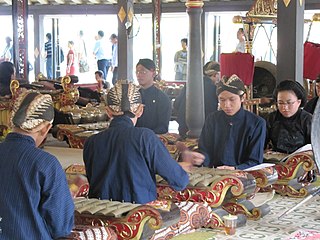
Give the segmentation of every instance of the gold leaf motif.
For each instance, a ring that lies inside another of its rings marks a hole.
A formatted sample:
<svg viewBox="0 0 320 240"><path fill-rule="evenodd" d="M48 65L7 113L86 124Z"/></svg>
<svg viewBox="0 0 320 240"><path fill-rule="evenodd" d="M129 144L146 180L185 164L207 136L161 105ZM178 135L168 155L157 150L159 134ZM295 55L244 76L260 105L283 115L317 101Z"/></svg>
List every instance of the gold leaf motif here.
<svg viewBox="0 0 320 240"><path fill-rule="evenodd" d="M290 4L291 0L283 0L284 3L287 8L289 4Z"/></svg>
<svg viewBox="0 0 320 240"><path fill-rule="evenodd" d="M34 53L34 55L37 59L40 53L38 49L39 48L35 48Z"/></svg>
<svg viewBox="0 0 320 240"><path fill-rule="evenodd" d="M120 20L122 24L126 16L126 13L122 5L118 13L119 20Z"/></svg>
<svg viewBox="0 0 320 240"><path fill-rule="evenodd" d="M129 8L128 14L128 18L129 22L131 22L132 24L133 18L133 14L134 16L133 12L133 8Z"/></svg>

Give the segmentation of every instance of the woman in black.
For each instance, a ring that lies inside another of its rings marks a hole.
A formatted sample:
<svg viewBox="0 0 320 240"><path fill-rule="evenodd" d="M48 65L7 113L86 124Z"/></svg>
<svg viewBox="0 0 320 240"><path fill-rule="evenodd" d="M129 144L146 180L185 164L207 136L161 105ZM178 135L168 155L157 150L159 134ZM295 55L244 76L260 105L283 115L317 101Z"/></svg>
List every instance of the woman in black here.
<svg viewBox="0 0 320 240"><path fill-rule="evenodd" d="M281 152L290 154L305 145L311 143L311 127L312 115L301 108L306 104L306 91L298 82L290 80L286 80L279 83L275 90L274 95L277 105L278 110L270 114L267 118L267 137L266 144L270 144L273 151Z"/></svg>

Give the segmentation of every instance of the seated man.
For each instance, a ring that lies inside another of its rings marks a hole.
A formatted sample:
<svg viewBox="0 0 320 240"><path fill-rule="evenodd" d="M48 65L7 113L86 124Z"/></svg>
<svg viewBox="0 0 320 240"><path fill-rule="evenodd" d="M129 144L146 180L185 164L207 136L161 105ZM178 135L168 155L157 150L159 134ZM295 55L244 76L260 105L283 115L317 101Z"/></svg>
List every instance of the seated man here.
<svg viewBox="0 0 320 240"><path fill-rule="evenodd" d="M74 204L67 183L65 174L58 160L53 156L38 148L45 138L50 128L54 115L53 105L51 96L25 91L17 98L13 108L11 120L13 128L11 133L9 133L3 143L0 143L0 179L1 183L0 188L1 193L0 198L0 215L1 219L0 224L0 239L56 239L66 236L70 233L74 223Z"/></svg>
<svg viewBox="0 0 320 240"><path fill-rule="evenodd" d="M140 59L136 66L136 74L138 82L141 87L140 91L142 99L142 103L144 104L144 110L142 116L138 120L136 126L140 127L144 127L148 128L152 130L157 134L163 134L168 132L169 123L171 116L172 111L171 102L168 96L154 85L154 80L156 76L156 69L155 65L153 61L149 59Z"/></svg>
<svg viewBox="0 0 320 240"><path fill-rule="evenodd" d="M266 133L266 124L264 119L242 108L242 104L244 100L245 90L244 84L235 74L228 78L224 77L217 84L217 94L221 110L212 113L207 117L200 136L199 143L199 150L207 156L203 165L210 167L216 167L224 169L245 169L259 164L263 162L264 145Z"/></svg>
<svg viewBox="0 0 320 240"><path fill-rule="evenodd" d="M103 77L103 71L99 70L98 69L95 73L95 80L97 81L98 85L97 90L98 92L102 92L104 88L105 89L109 89L110 87L110 83L106 81Z"/></svg>
<svg viewBox="0 0 320 240"><path fill-rule="evenodd" d="M172 159L168 151L164 145L160 140L150 129L135 127L137 120L143 113L143 107L139 87L126 81L118 80L114 87L110 90L107 96L107 113L113 118L108 129L93 136L87 139L84 146L83 157L85 165L87 177L90 185L89 198L109 199L128 202L145 203L155 200L157 196L156 187L156 173L161 176L177 191L183 190L189 182L188 175L184 169L188 170L192 165L189 163L182 163L179 165L176 161ZM201 155L199 159L192 163L202 164L203 160Z"/></svg>

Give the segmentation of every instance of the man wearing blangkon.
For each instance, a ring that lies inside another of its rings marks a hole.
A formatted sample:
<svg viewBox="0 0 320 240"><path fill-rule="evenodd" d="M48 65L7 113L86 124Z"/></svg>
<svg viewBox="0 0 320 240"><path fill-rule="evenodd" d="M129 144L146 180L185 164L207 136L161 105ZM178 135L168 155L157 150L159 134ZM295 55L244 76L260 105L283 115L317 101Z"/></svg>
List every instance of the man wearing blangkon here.
<svg viewBox="0 0 320 240"><path fill-rule="evenodd" d="M152 130L157 134L163 134L168 132L169 124L170 119L172 111L171 102L167 94L155 86L156 68L155 63L150 59L140 59L136 66L136 73L137 79L141 88L140 92L144 106L144 111L142 116L138 120L136 126L139 127L144 127L148 128Z"/></svg>
<svg viewBox="0 0 320 240"><path fill-rule="evenodd" d="M217 95L221 110L212 113L207 117L200 136L199 143L199 150L207 156L203 165L210 167L215 167L223 169L245 169L262 163L263 159L264 145L266 134L266 123L264 119L254 114L243 109L242 104L245 98L245 88L243 83L237 75L233 75L229 78L224 77L217 84Z"/></svg>
<svg viewBox="0 0 320 240"><path fill-rule="evenodd" d="M5 140L0 145L0 193L0 230L0 239L17 239L21 240L38 239L55 239L67 236L70 232L74 224L74 206L67 183L65 174L58 160L50 154L45 152L38 147L45 139L53 121L54 113L52 100L50 95L44 95L34 92L26 92L22 93L16 100L13 107L11 120L13 128L12 132L8 134Z"/></svg>
<svg viewBox="0 0 320 240"><path fill-rule="evenodd" d="M143 112L143 107L138 86L123 80L118 80L113 88L108 92L107 99L107 110L109 114L113 118L108 129L89 138L85 143L83 155L86 171L90 186L89 195L90 198L110 199L118 201L145 203L155 200L157 195L156 188L156 173L164 178L172 188L178 191L184 189L189 182L188 174L183 169L190 170L192 164L198 165L203 162L203 156L198 153L189 162L179 163L172 159L167 149L157 136L150 129L135 127L137 120Z"/></svg>

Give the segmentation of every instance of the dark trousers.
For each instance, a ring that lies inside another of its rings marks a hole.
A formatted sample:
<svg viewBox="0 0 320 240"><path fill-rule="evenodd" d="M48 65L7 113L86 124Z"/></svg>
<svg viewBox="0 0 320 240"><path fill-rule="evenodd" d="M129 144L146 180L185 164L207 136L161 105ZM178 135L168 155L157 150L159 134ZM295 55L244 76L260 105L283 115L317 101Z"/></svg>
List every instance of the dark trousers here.
<svg viewBox="0 0 320 240"><path fill-rule="evenodd" d="M118 78L118 67L114 67L113 72L112 83L113 85L117 82Z"/></svg>
<svg viewBox="0 0 320 240"><path fill-rule="evenodd" d="M106 59L102 59L97 61L98 69L99 70L101 70L104 74L104 79L107 79L107 76L110 65L110 60Z"/></svg>

